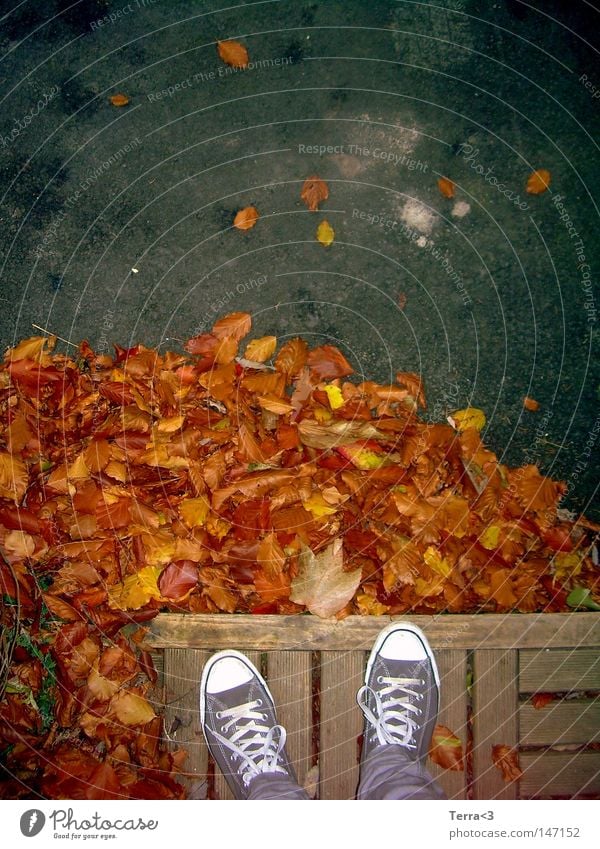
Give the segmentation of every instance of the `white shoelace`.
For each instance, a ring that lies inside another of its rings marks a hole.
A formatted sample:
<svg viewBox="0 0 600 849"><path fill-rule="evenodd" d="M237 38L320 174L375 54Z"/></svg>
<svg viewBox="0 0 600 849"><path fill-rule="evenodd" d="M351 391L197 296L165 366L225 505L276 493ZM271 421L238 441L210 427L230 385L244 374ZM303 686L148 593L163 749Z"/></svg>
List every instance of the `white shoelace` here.
<svg viewBox="0 0 600 849"><path fill-rule="evenodd" d="M379 676L378 683L385 686L376 691L365 685L357 692L357 700L360 708L372 727L370 734L373 740L377 737L380 744L397 744L413 750L417 745L411 741L419 723L413 718L422 712L407 699L421 700L422 696L409 687L425 683L421 679L409 678L398 678ZM368 706L367 701L370 694L375 702L373 710Z"/></svg>
<svg viewBox="0 0 600 849"><path fill-rule="evenodd" d="M238 770L246 787L252 778L261 773L276 772L287 774L287 770L278 763L280 754L284 747L286 739L286 730L280 725L268 726L260 723L256 720L265 720L265 715L256 709L263 704L260 699L225 710L216 712L215 717L219 720L227 720L221 728L226 734L234 724L237 728L230 737L226 737L213 730L213 735L227 748L232 752L234 762L238 757L241 761Z"/></svg>

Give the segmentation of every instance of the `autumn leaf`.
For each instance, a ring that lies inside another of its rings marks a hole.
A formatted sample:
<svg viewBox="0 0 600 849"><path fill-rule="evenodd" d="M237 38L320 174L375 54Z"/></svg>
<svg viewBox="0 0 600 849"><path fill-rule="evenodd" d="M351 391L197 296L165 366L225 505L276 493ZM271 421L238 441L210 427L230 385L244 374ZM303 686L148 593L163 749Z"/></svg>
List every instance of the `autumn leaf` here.
<svg viewBox="0 0 600 849"><path fill-rule="evenodd" d="M99 765L90 776L85 794L85 798L89 800L105 800L122 798L126 798L126 792L121 786L116 770L106 761Z"/></svg>
<svg viewBox="0 0 600 849"><path fill-rule="evenodd" d="M0 452L0 496L14 501L18 503L23 497L27 489L28 481L28 474L27 469L23 461L5 452Z"/></svg>
<svg viewBox="0 0 600 849"><path fill-rule="evenodd" d="M285 343L280 350L277 356L274 364L277 371L290 377L295 377L302 369L306 364L308 353L308 347L305 341L299 338L295 338Z"/></svg>
<svg viewBox="0 0 600 849"><path fill-rule="evenodd" d="M113 608L123 610L136 610L144 606L152 599L160 599L161 595L157 582L161 570L160 566L153 565L142 568L139 572L129 576L121 583L116 584L109 589L109 605Z"/></svg>
<svg viewBox="0 0 600 849"><path fill-rule="evenodd" d="M526 189L527 193L536 195L544 192L549 188L551 180L551 175L549 171L545 169L539 169L533 172L532 172L528 179Z"/></svg>
<svg viewBox="0 0 600 849"><path fill-rule="evenodd" d="M540 405L538 401L530 397L525 396L523 400L523 405L526 410L533 412L539 410Z"/></svg>
<svg viewBox="0 0 600 849"><path fill-rule="evenodd" d="M263 363L273 356L277 343L277 338L274 336L266 336L255 340L251 340L246 347L244 354L244 358L253 361Z"/></svg>
<svg viewBox="0 0 600 849"><path fill-rule="evenodd" d="M210 511L210 505L205 498L200 496L196 498L188 498L179 503L179 511L185 523L190 527L200 527L205 523Z"/></svg>
<svg viewBox="0 0 600 849"><path fill-rule="evenodd" d="M282 572L285 562L285 555L278 541L275 533L271 532L262 539L259 544L257 558L257 562L261 565L268 580L276 580L277 576Z"/></svg>
<svg viewBox="0 0 600 849"><path fill-rule="evenodd" d="M329 405L333 411L342 407L343 407L345 402L342 393L341 389L337 386L329 384L324 387L323 388L328 397Z"/></svg>
<svg viewBox="0 0 600 849"><path fill-rule="evenodd" d="M328 198L329 194L327 183L315 175L306 179L302 187L301 198L304 202L310 211L317 211L320 203Z"/></svg>
<svg viewBox="0 0 600 849"><path fill-rule="evenodd" d="M517 781L524 775L520 768L518 758L518 750L502 743L492 746L492 760L494 764L501 772L505 782Z"/></svg>
<svg viewBox="0 0 600 849"><path fill-rule="evenodd" d="M437 182L438 188L441 194L445 197L449 199L454 197L455 191L455 185L452 181L445 177L440 177Z"/></svg>
<svg viewBox="0 0 600 849"><path fill-rule="evenodd" d="M120 722L128 726L137 726L146 724L155 718L155 714L149 702L142 696L130 691L124 690L120 690L112 699L110 705L112 711Z"/></svg>
<svg viewBox="0 0 600 849"><path fill-rule="evenodd" d="M429 757L437 764L444 769L455 771L464 771L464 764L462 744L460 739L447 727L439 724L434 728L429 751Z"/></svg>
<svg viewBox="0 0 600 849"><path fill-rule="evenodd" d="M325 247L329 247L334 242L335 236L335 232L327 220L323 220L319 225L316 232L317 241Z"/></svg>
<svg viewBox="0 0 600 849"><path fill-rule="evenodd" d="M109 99L111 104L116 107L123 107L129 104L130 100L128 96L123 93L118 93L113 95Z"/></svg>
<svg viewBox="0 0 600 849"><path fill-rule="evenodd" d="M169 564L162 572L158 580L158 587L162 597L171 600L182 600L198 583L198 565L188 560L184 560Z"/></svg>
<svg viewBox="0 0 600 849"><path fill-rule="evenodd" d="M342 540L337 538L325 550L316 555L306 545L299 556L299 570L291 585L290 600L306 606L311 613L323 618L332 617L341 610L353 596L360 582L361 568L348 572L344 571L344 562Z"/></svg>
<svg viewBox="0 0 600 849"><path fill-rule="evenodd" d="M473 428L479 431L486 425L486 418L484 412L477 408L470 407L453 412L449 418L450 424L461 432L469 428Z"/></svg>
<svg viewBox="0 0 600 849"><path fill-rule="evenodd" d="M253 206L248 206L238 211L234 217L233 226L240 230L249 230L255 226L260 216L257 209Z"/></svg>
<svg viewBox="0 0 600 849"><path fill-rule="evenodd" d="M548 692L537 692L531 696L530 702L536 710L541 710L557 698L556 694Z"/></svg>
<svg viewBox="0 0 600 849"><path fill-rule="evenodd" d="M237 341L239 341L250 332L252 320L250 314L245 312L235 312L226 315L217 321L213 326L212 331L212 335L220 339L231 337Z"/></svg>
<svg viewBox="0 0 600 849"><path fill-rule="evenodd" d="M312 350L308 355L308 364L312 372L321 380L331 380L338 377L348 376L354 372L352 367L337 347L330 345L323 345Z"/></svg>
<svg viewBox="0 0 600 849"><path fill-rule="evenodd" d="M246 68L249 63L249 55L247 49L240 42L233 40L217 41L218 55L225 64L235 68Z"/></svg>

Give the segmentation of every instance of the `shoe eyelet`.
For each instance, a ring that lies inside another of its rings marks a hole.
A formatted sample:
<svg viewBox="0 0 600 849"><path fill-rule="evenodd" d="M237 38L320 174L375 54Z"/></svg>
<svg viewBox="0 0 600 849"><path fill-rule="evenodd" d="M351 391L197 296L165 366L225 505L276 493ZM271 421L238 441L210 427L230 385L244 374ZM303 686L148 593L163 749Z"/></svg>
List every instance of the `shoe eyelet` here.
<svg viewBox="0 0 600 849"><path fill-rule="evenodd" d="M268 721L268 718L267 714L262 713L261 716L264 721Z"/></svg>
<svg viewBox="0 0 600 849"><path fill-rule="evenodd" d="M378 684L382 684L383 682L383 676L380 675L379 677L378 675L376 680Z"/></svg>
<svg viewBox="0 0 600 849"><path fill-rule="evenodd" d="M258 699L257 702L257 706L262 706L263 704L263 703L262 699Z"/></svg>
<svg viewBox="0 0 600 849"><path fill-rule="evenodd" d="M215 718L218 720L222 719L222 713L221 711L217 711L216 713L215 711Z"/></svg>
<svg viewBox="0 0 600 849"><path fill-rule="evenodd" d="M421 686L425 686L425 682L426 683L424 679L421 679Z"/></svg>

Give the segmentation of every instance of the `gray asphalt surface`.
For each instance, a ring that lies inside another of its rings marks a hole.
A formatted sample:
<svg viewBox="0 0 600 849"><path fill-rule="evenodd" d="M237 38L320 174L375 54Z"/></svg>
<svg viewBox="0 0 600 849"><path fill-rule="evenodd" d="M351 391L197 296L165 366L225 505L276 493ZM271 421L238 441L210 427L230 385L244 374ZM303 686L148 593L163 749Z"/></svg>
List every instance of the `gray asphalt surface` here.
<svg viewBox="0 0 600 849"><path fill-rule="evenodd" d="M11 0L0 4L1 92L0 135L1 237L0 326L4 347L45 327L74 344L85 338L102 351L113 342L179 348L181 340L209 327L218 315L237 309L254 313L256 334L303 335L313 343L337 343L365 377L391 381L397 369L419 371L425 379L431 420L471 404L487 413L486 441L510 465L531 462L570 485L565 506L600 519L597 499L600 384L598 370L598 215L600 83L598 8L583 0L388 2L304 2L266 0L225 7L220 2ZM302 182L313 173L328 181L331 193L320 214L309 213L299 197ZM236 72L218 60L216 40L240 39L250 51L251 68ZM251 203L261 212L258 225L246 233L231 228L236 210ZM527 177L537 167L552 172L551 190L536 196L525 193ZM327 249L315 241L316 226L324 217L335 227L336 241ZM456 182L455 198L444 198L436 186L441 175ZM128 94L130 105L117 109L108 99L117 92ZM537 414L522 410L526 394L541 402Z"/></svg>

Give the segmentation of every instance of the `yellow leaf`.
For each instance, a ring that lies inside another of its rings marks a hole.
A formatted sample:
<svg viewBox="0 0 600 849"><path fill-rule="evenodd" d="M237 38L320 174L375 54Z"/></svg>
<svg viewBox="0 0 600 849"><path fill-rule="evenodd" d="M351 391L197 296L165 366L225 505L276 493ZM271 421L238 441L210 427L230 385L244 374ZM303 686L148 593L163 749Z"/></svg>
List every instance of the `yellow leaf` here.
<svg viewBox="0 0 600 849"><path fill-rule="evenodd" d="M336 513L336 508L331 506L324 500L323 495L319 492L315 492L310 497L310 498L302 502L305 509L312 513L313 516L317 519L321 518L324 516L331 515Z"/></svg>
<svg viewBox="0 0 600 849"><path fill-rule="evenodd" d="M448 418L450 422L458 431L463 431L469 428L474 428L479 431L486 425L486 418L484 412L478 408L469 407L455 412Z"/></svg>
<svg viewBox="0 0 600 849"><path fill-rule="evenodd" d="M319 424L323 424L330 421L333 417L331 412L323 407L316 407L314 411L314 418Z"/></svg>
<svg viewBox="0 0 600 849"><path fill-rule="evenodd" d="M210 510L210 506L206 499L202 497L184 499L179 505L179 511L185 523L190 527L198 527L204 525Z"/></svg>
<svg viewBox="0 0 600 849"><path fill-rule="evenodd" d="M272 356L275 350L277 343L277 338L274 336L266 336L250 341L245 350L244 357L249 360L256 362L264 362Z"/></svg>
<svg viewBox="0 0 600 849"><path fill-rule="evenodd" d="M452 566L446 559L442 558L440 554L435 547L429 546L426 550L423 556L425 563L437 574L444 578L448 578L452 571Z"/></svg>
<svg viewBox="0 0 600 849"><path fill-rule="evenodd" d="M16 502L20 501L26 492L28 483L28 473L27 468L22 461L4 452L0 452L0 497L11 499Z"/></svg>
<svg viewBox="0 0 600 849"><path fill-rule="evenodd" d="M68 466L67 476L69 480L76 479L87 479L90 474L84 459L83 453L80 453L72 464Z"/></svg>
<svg viewBox="0 0 600 849"><path fill-rule="evenodd" d="M165 433L171 433L180 429L185 420L184 416L179 415L161 419L158 421L157 428L158 432Z"/></svg>
<svg viewBox="0 0 600 849"><path fill-rule="evenodd" d="M441 594L444 588L444 579L438 576L429 581L422 578L417 578L415 581L415 592L419 597L424 598Z"/></svg>
<svg viewBox="0 0 600 849"><path fill-rule="evenodd" d="M107 701L117 692L120 686L118 682L108 679L99 673L99 661L96 660L89 674L87 681L87 685L90 692L96 699L102 702Z"/></svg>
<svg viewBox="0 0 600 849"><path fill-rule="evenodd" d="M578 552L560 552L555 555L552 570L555 577L558 581L562 581L576 577L582 569L583 559Z"/></svg>
<svg viewBox="0 0 600 849"><path fill-rule="evenodd" d="M497 525L491 525L482 533L479 540L482 546L488 550L492 550L498 547L500 531L502 529Z"/></svg>
<svg viewBox="0 0 600 849"><path fill-rule="evenodd" d="M161 594L157 584L158 578L162 570L162 566L146 566L136 573L127 577L123 582L114 586L109 589L109 606L121 610L135 610L144 606L152 599L161 599Z"/></svg>
<svg viewBox="0 0 600 849"><path fill-rule="evenodd" d="M340 387L333 385L327 385L323 388L328 397L330 406L332 410L338 409L343 406L345 402Z"/></svg>
<svg viewBox="0 0 600 849"><path fill-rule="evenodd" d="M56 337L43 337L38 336L31 337L19 343L16 347L7 350L6 359L12 362L15 362L21 359L30 359L35 360L40 359L42 354L45 353L45 348L52 349L56 341Z"/></svg>
<svg viewBox="0 0 600 849"><path fill-rule="evenodd" d="M326 247L330 246L334 242L335 232L327 220L323 220L319 225L317 229L316 237L319 242Z"/></svg>
<svg viewBox="0 0 600 849"><path fill-rule="evenodd" d="M383 615L387 614L390 608L387 606L382 604L374 597L365 593L358 593L356 597L356 602L360 615Z"/></svg>
<svg viewBox="0 0 600 849"><path fill-rule="evenodd" d="M141 696L135 693L123 690L115 695L111 701L111 707L118 720L127 726L144 725L155 718L155 714L149 702Z"/></svg>
<svg viewBox="0 0 600 849"><path fill-rule="evenodd" d="M205 527L207 532L212 536L220 540L228 534L232 526L229 522L220 518L214 514L210 514L206 521Z"/></svg>

